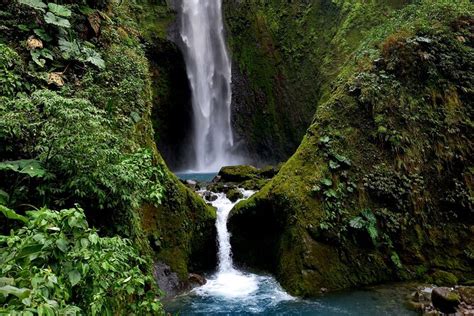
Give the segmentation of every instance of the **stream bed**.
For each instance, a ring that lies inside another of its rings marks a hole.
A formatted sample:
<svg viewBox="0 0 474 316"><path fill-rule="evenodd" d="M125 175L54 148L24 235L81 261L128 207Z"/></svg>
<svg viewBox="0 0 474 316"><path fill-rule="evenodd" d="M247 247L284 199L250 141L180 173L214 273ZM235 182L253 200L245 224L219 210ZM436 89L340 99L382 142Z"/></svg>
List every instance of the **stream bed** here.
<svg viewBox="0 0 474 316"><path fill-rule="evenodd" d="M272 275L253 273L239 269L233 265L230 234L227 228L227 222L228 216L234 205L241 201L231 202L224 193L211 193L217 197L211 203L217 210L216 224L218 244L218 266L215 272L206 276L207 283L173 299L165 303L165 310L174 315L247 315L251 314L268 315L418 315L406 305L408 295L413 291L414 286L395 284L379 286L356 290L325 294L318 298L309 300L294 297L285 292ZM209 181L213 174L179 174L182 179L194 179L198 181ZM241 189L244 200L256 192ZM201 189L198 194L203 195L207 192Z"/></svg>
<svg viewBox="0 0 474 316"><path fill-rule="evenodd" d="M178 297L165 305L166 310L172 314L185 315L249 315L253 314L266 315L318 315L322 316L333 315L418 315L415 311L410 310L406 304L408 295L412 292L412 287L402 284L393 284L327 294L315 299L308 300L291 297L283 291L277 282L270 276L250 274L258 285L256 289L241 296L228 295L224 292L210 291L204 289L208 284L194 290L187 294Z"/></svg>

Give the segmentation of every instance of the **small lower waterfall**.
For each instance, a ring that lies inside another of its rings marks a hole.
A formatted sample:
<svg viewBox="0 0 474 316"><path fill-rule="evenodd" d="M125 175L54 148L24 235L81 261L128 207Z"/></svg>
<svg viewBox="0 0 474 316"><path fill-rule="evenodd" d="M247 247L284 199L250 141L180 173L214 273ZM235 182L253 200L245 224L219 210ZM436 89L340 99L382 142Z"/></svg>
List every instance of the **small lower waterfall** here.
<svg viewBox="0 0 474 316"><path fill-rule="evenodd" d="M230 234L227 228L227 222L229 214L232 209L240 200L236 202L232 202L226 197L225 193L217 193L217 199L211 203L217 210L217 218L216 222L218 245L218 265L217 272L209 278L206 284L193 290L197 294L203 297L212 297L232 299L237 303L241 301L255 306L255 312L261 307L262 301L266 304L275 304L282 301L293 300L293 297L287 294L272 277L245 272L234 267L232 257L230 239ZM243 199L246 199L256 192L242 189ZM223 306L224 312L226 307Z"/></svg>
<svg viewBox="0 0 474 316"><path fill-rule="evenodd" d="M293 297L286 293L272 275L254 273L237 268L233 264L230 240L230 233L227 229L227 220L232 209L240 200L234 203L229 200L224 193L209 192L213 195L217 195L217 199L211 202L217 210L217 218L216 222L218 245L218 264L217 271L207 277L207 283L194 289L188 294L176 298L166 306L170 312L185 315L318 315L326 316L335 315L379 315L414 316L418 313L406 309L402 303L411 291L404 290L399 287L390 286L379 290L362 290L324 296L318 299L306 300ZM241 189L244 199L250 197L254 192ZM210 194L204 190L198 191L200 195Z"/></svg>
<svg viewBox="0 0 474 316"><path fill-rule="evenodd" d="M193 131L192 135L194 151L193 157L189 159L189 169L197 172L216 171L225 165L230 165L239 163L238 159L232 153L232 148L234 144L231 122L231 64L225 44L223 23L221 10L222 0L182 0L180 33L183 46L188 77L192 91L193 121Z"/></svg>

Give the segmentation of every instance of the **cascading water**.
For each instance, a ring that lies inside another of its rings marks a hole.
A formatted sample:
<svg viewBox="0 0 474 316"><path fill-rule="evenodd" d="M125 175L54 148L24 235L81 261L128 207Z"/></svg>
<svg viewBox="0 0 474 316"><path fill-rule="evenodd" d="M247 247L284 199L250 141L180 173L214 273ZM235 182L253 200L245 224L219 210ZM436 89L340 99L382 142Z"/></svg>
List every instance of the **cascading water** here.
<svg viewBox="0 0 474 316"><path fill-rule="evenodd" d="M187 72L192 91L193 119L193 138L194 156L189 163L189 169L199 172L219 170L222 166L240 163L238 157L231 152L234 144L230 120L231 116L231 63L226 49L221 8L221 0L182 0L181 9L181 24L180 33L183 44Z"/></svg>
<svg viewBox="0 0 474 316"><path fill-rule="evenodd" d="M230 234L227 228L227 220L230 212L237 202L232 202L226 197L225 193L217 193L217 199L211 203L217 210L217 218L216 222L218 245L218 268L216 273L210 277L205 285L195 289L194 292L202 297L209 297L227 300L232 300L235 304L240 305L244 302L248 310L258 311L263 306L273 305L285 300L293 300L294 298L287 294L271 276L259 275L238 270L233 265L230 240ZM245 200L252 195L255 191L245 190L241 190ZM207 312L220 312L213 307ZM222 306L223 311L229 311L228 306ZM204 309L203 305L200 309Z"/></svg>
<svg viewBox="0 0 474 316"><path fill-rule="evenodd" d="M295 298L287 294L273 277L268 275L260 275L240 270L233 266L229 231L227 229L227 220L230 212L236 203L231 202L224 193L216 193L217 199L211 203L217 210L217 218L216 222L218 245L218 257L219 261L217 272L209 277L206 284L193 290L186 295L178 297L167 305L167 310L172 313L176 313L184 315L247 315L251 314L268 315L320 315L324 316L343 315L405 315L409 316L417 314L403 307L402 302L409 293L396 287L384 289L380 292L365 290L332 295L315 300L304 300ZM254 192L241 190L246 199ZM206 191L199 191L201 195Z"/></svg>

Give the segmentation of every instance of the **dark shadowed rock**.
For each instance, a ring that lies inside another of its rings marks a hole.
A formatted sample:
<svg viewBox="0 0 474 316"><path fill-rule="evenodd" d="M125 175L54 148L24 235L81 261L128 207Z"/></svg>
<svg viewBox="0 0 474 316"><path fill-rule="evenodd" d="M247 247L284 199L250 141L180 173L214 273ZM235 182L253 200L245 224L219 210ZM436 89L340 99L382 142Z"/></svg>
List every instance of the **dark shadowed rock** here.
<svg viewBox="0 0 474 316"><path fill-rule="evenodd" d="M171 297L176 295L181 292L183 287L181 283L177 274L171 270L169 266L161 262L156 262L154 269L154 276L157 283L160 289L165 293L165 297Z"/></svg>
<svg viewBox="0 0 474 316"><path fill-rule="evenodd" d="M227 182L240 182L256 178L258 175L258 169L252 166L244 165L239 165L237 166L228 166L221 168L218 175L221 176L222 181Z"/></svg>
<svg viewBox="0 0 474 316"><path fill-rule="evenodd" d="M192 273L190 273L188 278L189 286L192 288L199 286L201 286L207 283L207 280L202 276L198 274Z"/></svg>
<svg viewBox="0 0 474 316"><path fill-rule="evenodd" d="M205 199L207 201L211 202L217 200L218 196L209 191L206 191L203 195L203 196Z"/></svg>
<svg viewBox="0 0 474 316"><path fill-rule="evenodd" d="M232 202L236 202L239 199L243 198L243 194L242 193L239 189L235 188L231 188L226 194L227 198Z"/></svg>
<svg viewBox="0 0 474 316"><path fill-rule="evenodd" d="M442 312L448 314L456 312L456 308L460 305L460 295L450 288L446 287L439 287L432 290L431 297L433 306Z"/></svg>

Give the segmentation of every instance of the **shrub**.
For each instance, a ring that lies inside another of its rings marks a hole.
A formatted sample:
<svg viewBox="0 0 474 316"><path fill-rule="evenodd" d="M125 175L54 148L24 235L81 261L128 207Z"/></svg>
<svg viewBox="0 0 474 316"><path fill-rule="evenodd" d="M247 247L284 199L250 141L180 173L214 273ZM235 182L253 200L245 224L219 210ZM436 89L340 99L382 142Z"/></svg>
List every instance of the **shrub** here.
<svg viewBox="0 0 474 316"><path fill-rule="evenodd" d="M0 236L0 313L13 314L22 312L26 315L82 314L95 315L127 314L139 312L143 314L161 312L161 306L157 299L158 291L151 276L144 267L148 265L128 239L117 237L100 237L94 229L89 228L82 209L78 207L57 212L47 209L27 212L25 217L17 215L11 210L0 205L0 210L10 218L16 218L24 223L24 227L12 230L9 236Z"/></svg>

